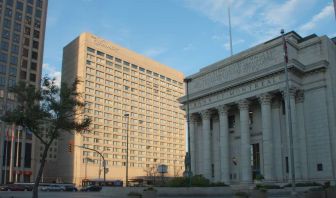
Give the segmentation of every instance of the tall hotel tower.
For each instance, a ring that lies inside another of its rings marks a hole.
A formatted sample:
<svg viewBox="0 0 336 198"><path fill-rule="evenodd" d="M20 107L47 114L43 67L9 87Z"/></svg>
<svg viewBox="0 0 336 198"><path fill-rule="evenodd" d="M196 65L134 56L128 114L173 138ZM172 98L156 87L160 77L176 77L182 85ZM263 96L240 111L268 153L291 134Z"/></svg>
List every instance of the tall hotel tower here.
<svg viewBox="0 0 336 198"><path fill-rule="evenodd" d="M13 86L19 81L25 81L30 84L40 87L43 54L45 29L48 0L0 0L0 29L1 33L0 42L0 114L2 115L5 111L14 107L15 102L13 93L9 93L9 88ZM1 183L14 182L31 182L35 176L35 168L39 163L36 159L34 150L35 150L34 144L35 140L31 134L21 130L15 126L7 126L1 122L0 145L0 171L1 169L0 180Z"/></svg>
<svg viewBox="0 0 336 198"><path fill-rule="evenodd" d="M162 164L169 166L167 176L182 175L184 170L185 142L185 114L180 108L180 104L177 99L184 95L183 74L173 69L127 49L88 33L83 33L65 47L63 53L62 82L72 83L76 77L83 81L78 89L83 93L83 99L87 104L85 111L85 116L91 117L93 121L91 129L83 134L69 134L59 142L57 175L60 181L75 183L79 185L86 179L103 179L103 164L102 159L97 152L90 150L91 149L99 151L105 157L107 170L106 179L119 179L125 181L126 176L127 140L127 133L129 138L129 151L128 155L129 169L129 180L150 175L151 170ZM69 143L74 144L73 148L69 150Z"/></svg>

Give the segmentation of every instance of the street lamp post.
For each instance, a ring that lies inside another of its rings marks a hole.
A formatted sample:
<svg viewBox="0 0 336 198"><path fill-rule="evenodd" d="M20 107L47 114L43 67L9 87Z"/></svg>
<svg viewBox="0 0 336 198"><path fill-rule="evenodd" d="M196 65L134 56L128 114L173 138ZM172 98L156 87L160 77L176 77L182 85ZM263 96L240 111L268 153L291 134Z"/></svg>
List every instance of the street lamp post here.
<svg viewBox="0 0 336 198"><path fill-rule="evenodd" d="M106 181L106 162L104 157L102 153L95 149L90 148L83 146L77 146L84 149L86 149L94 151L100 155L103 160L103 165L104 171L103 169L104 177L104 184Z"/></svg>
<svg viewBox="0 0 336 198"><path fill-rule="evenodd" d="M187 161L188 167L188 173L189 187L191 187L191 173L192 175L191 168L191 152L190 147L191 149L190 140L190 121L189 104L189 81L190 83L192 79L190 78L185 78L184 81L186 83L186 87L187 103L187 121L188 137L187 142L188 140L188 154L187 158L188 162Z"/></svg>
<svg viewBox="0 0 336 198"><path fill-rule="evenodd" d="M127 120L125 121L127 121L126 124L126 187L128 187L128 161L129 155L128 157L129 153L129 137L128 133L129 123L129 114L127 113L125 113L124 116Z"/></svg>
<svg viewBox="0 0 336 198"><path fill-rule="evenodd" d="M295 175L294 160L293 141L292 126L291 109L289 89L289 84L288 65L288 59L287 46L286 39L284 33L285 33L283 29L281 29L281 33L283 45L284 55L284 66L286 82L286 93L285 93L287 105L286 111L286 115L288 123L288 130L290 145L289 144L290 154L290 158L291 164L290 162L291 176L291 181L292 193L291 191L292 197L296 197L295 180Z"/></svg>

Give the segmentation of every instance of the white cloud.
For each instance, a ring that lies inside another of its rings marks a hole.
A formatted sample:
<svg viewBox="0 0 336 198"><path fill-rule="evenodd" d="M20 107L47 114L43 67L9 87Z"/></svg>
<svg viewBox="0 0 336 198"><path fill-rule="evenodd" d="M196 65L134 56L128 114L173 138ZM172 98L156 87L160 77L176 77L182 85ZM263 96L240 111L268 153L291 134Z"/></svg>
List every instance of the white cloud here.
<svg viewBox="0 0 336 198"><path fill-rule="evenodd" d="M303 16L307 12L312 10L318 1L319 0L286 0L281 2L272 0L235 0L231 2L231 23L233 32L238 32L249 35L257 42L263 42L280 34L279 31L283 28L289 31L300 25L300 20L299 16ZM228 27L228 12L227 14L229 0L185 0L187 7L188 7L199 12L214 22L223 24L224 26ZM300 8L304 7L304 9Z"/></svg>
<svg viewBox="0 0 336 198"><path fill-rule="evenodd" d="M144 50L143 54L146 56L151 57L155 57L165 52L167 50L164 48L150 48L145 50Z"/></svg>
<svg viewBox="0 0 336 198"><path fill-rule="evenodd" d="M334 11L334 9L332 3L330 3L330 4L324 7L319 13L312 17L312 19L308 22L302 25L299 29L303 32L307 32L315 28L317 24L327 18L332 17L333 17Z"/></svg>
<svg viewBox="0 0 336 198"><path fill-rule="evenodd" d="M46 75L52 78L55 78L56 80L56 84L60 86L61 82L61 71L59 71L56 67L49 64L48 63L44 63L42 66L42 75L44 76Z"/></svg>

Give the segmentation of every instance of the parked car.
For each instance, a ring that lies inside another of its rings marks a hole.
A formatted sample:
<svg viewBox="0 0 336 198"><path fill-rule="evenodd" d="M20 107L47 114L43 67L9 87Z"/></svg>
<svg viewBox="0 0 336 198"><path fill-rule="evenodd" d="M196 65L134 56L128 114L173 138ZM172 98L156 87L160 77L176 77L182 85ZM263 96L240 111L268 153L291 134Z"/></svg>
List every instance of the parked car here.
<svg viewBox="0 0 336 198"><path fill-rule="evenodd" d="M100 186L86 186L88 187L84 187L80 190L83 192L97 192L101 190L103 188Z"/></svg>
<svg viewBox="0 0 336 198"><path fill-rule="evenodd" d="M26 190L25 186L21 185L11 184L7 184L9 185L0 186L0 191L24 191Z"/></svg>
<svg viewBox="0 0 336 198"><path fill-rule="evenodd" d="M40 189L43 191L65 191L65 187L60 185L48 185L50 186L45 186Z"/></svg>
<svg viewBox="0 0 336 198"><path fill-rule="evenodd" d="M74 186L65 186L65 190L63 191L69 191L76 192L79 190Z"/></svg>

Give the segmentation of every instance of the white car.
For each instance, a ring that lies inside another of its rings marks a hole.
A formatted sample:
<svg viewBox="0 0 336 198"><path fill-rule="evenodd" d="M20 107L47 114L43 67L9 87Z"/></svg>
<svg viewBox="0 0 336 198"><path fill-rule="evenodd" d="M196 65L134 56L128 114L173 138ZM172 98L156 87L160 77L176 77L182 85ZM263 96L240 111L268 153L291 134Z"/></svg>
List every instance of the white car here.
<svg viewBox="0 0 336 198"><path fill-rule="evenodd" d="M48 185L50 186L45 186L40 189L43 191L65 191L65 187L60 185Z"/></svg>

